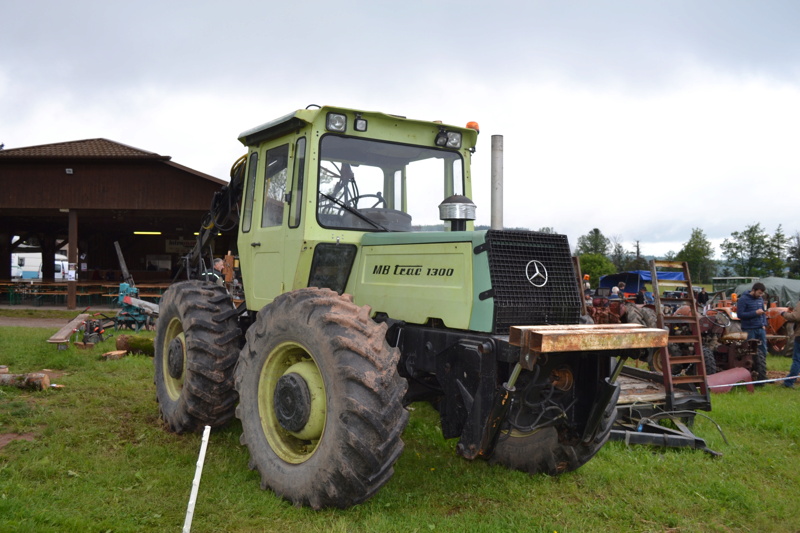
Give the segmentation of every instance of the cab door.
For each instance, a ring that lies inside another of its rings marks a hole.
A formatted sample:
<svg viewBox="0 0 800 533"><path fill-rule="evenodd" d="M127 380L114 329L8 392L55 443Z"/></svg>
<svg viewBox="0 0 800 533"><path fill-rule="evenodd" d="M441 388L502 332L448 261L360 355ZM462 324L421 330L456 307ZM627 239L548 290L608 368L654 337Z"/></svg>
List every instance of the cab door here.
<svg viewBox="0 0 800 533"><path fill-rule="evenodd" d="M280 144L269 144L261 146L250 154L248 162L248 172L239 237L239 251L246 298L250 309L259 309L271 301L285 290L284 277L285 220L287 211L285 202L290 154L288 142Z"/></svg>

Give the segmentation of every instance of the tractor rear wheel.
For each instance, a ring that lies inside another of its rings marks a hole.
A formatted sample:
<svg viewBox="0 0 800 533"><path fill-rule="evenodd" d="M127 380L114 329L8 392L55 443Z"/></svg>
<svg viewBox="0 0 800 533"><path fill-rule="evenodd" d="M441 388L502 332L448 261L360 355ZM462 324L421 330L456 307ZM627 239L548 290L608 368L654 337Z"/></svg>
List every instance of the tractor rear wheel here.
<svg viewBox="0 0 800 533"><path fill-rule="evenodd" d="M712 348L708 346L703 346L703 354L706 372L707 375L712 375L718 372L717 371L716 360L714 352Z"/></svg>
<svg viewBox="0 0 800 533"><path fill-rule="evenodd" d="M624 323L636 323L648 328L657 328L657 317L654 309L647 307L640 307L628 304L624 318ZM654 356L658 354L658 349L654 348L648 348L639 350L640 355L635 358L641 361L650 362Z"/></svg>
<svg viewBox="0 0 800 533"><path fill-rule="evenodd" d="M162 417L169 430L176 433L199 432L207 425L213 428L224 425L233 418L237 395L233 387L233 372L239 352L241 334L236 317L225 313L233 309L232 298L222 286L197 281L187 281L172 285L162 298L154 347L155 382L157 399Z"/></svg>
<svg viewBox="0 0 800 533"><path fill-rule="evenodd" d="M660 349L653 349L647 360L649 370L663 375L663 362ZM671 357L677 357L681 355L681 351L676 344L668 344L667 350L668 349ZM680 374L685 365L677 364L672 364L670 370L672 375Z"/></svg>
<svg viewBox="0 0 800 533"><path fill-rule="evenodd" d="M647 307L640 307L629 305L626 308L625 323L634 323L642 325L648 328L657 328L657 320L655 310Z"/></svg>
<svg viewBox="0 0 800 533"><path fill-rule="evenodd" d="M399 350L389 346L385 338L387 327L370 319L370 307L357 307L348 294L342 296L328 289L306 288L282 294L258 313L256 321L246 334L247 341L236 367L235 386L241 399L235 413L244 427L241 441L250 451L250 468L260 472L262 488L268 488L298 506L345 508L363 502L375 494L393 475L393 466L403 449L402 432L409 418L402 402L408 383L398 375Z"/></svg>
<svg viewBox="0 0 800 533"><path fill-rule="evenodd" d="M510 469L523 471L531 474L544 473L553 476L575 470L590 460L608 440L616 415L616 408L620 390L618 386L605 410L600 424L594 436L587 442L581 442L579 438L568 440L559 432L557 427L551 426L524 433L516 429L502 430L492 456L489 459L490 464L502 465Z"/></svg>
<svg viewBox="0 0 800 533"><path fill-rule="evenodd" d="M757 349L753 369L756 373L756 379L760 381L767 379L767 361L766 359L767 351L765 346L765 350Z"/></svg>

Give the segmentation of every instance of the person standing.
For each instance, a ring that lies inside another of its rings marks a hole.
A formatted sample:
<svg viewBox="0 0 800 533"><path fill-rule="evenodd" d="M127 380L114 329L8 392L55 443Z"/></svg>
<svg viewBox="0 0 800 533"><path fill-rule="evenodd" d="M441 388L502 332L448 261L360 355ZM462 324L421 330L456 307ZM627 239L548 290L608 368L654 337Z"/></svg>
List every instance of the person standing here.
<svg viewBox="0 0 800 533"><path fill-rule="evenodd" d="M636 297L635 302L637 304L645 304L646 302L646 293L645 286L640 286L639 290Z"/></svg>
<svg viewBox="0 0 800 533"><path fill-rule="evenodd" d="M743 331L747 333L747 339L756 339L760 341L757 351L758 355L755 364L755 369L757 373L757 379L762 380L766 379L766 355L767 347L766 332L765 328L766 324L766 314L763 297L765 290L765 285L760 282L756 282L750 291L740 296L737 302L737 315L741 322L741 327Z"/></svg>
<svg viewBox="0 0 800 533"><path fill-rule="evenodd" d="M216 284L220 285L224 285L224 277L223 273L224 263L223 259L219 258L216 258L213 263L213 269L202 274L201 278L205 281L209 281Z"/></svg>
<svg viewBox="0 0 800 533"><path fill-rule="evenodd" d="M703 308L708 303L709 297L704 287L701 287L701 291L698 293L697 298L697 303L700 308Z"/></svg>
<svg viewBox="0 0 800 533"><path fill-rule="evenodd" d="M793 349L792 364L788 376L796 376L800 375L800 336L795 336ZM800 301L798 301L794 308L782 313L781 315L787 322L800 323ZM784 386L788 388L794 388L795 379L792 379L784 381Z"/></svg>

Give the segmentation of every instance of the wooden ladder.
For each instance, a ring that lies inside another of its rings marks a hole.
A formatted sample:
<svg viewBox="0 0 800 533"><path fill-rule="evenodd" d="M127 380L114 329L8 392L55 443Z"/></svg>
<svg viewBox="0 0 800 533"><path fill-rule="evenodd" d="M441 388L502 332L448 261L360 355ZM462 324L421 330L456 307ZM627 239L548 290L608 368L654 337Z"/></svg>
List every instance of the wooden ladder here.
<svg viewBox="0 0 800 533"><path fill-rule="evenodd" d="M663 377L666 395L666 405L669 410L684 409L695 409L710 410L711 406L703 351L703 347L697 305L687 262L650 260L650 264L658 327L669 331L668 346L660 348ZM685 296L670 298L663 298L660 293L657 273L660 268L682 269L684 280L670 280L668 284L686 288ZM662 302L684 304L689 307L681 307L681 314L664 314ZM681 395L677 397L675 393L676 384L682 390L694 390L696 394ZM681 355L671 355L668 347L673 344L678 345ZM679 365L682 369L680 374L672 375L673 365Z"/></svg>

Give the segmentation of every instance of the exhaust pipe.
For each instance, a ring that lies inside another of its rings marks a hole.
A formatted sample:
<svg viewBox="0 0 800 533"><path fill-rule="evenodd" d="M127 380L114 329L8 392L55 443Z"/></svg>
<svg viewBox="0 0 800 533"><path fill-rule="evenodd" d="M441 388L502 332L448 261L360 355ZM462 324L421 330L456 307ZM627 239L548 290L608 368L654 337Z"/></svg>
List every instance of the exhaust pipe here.
<svg viewBox="0 0 800 533"><path fill-rule="evenodd" d="M491 138L491 215L490 228L496 230L503 230L503 135L493 135Z"/></svg>

